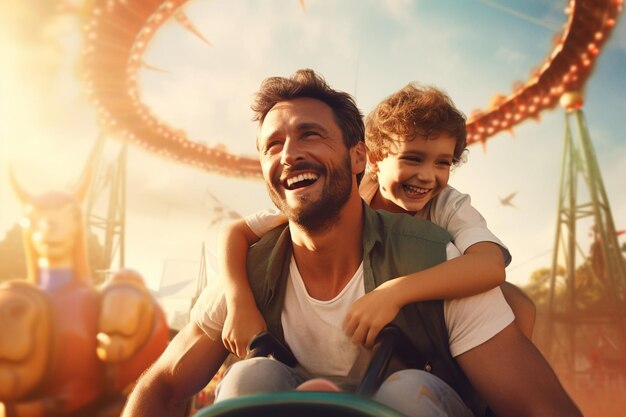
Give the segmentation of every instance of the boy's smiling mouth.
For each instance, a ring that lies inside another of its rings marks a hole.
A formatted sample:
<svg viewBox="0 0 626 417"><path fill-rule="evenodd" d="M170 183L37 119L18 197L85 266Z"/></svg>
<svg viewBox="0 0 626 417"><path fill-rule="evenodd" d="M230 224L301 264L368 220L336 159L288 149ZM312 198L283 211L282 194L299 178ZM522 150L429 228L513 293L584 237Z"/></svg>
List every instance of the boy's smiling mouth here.
<svg viewBox="0 0 626 417"><path fill-rule="evenodd" d="M430 189L424 188L411 185L407 184L402 184L402 189L410 196L422 196L432 190Z"/></svg>

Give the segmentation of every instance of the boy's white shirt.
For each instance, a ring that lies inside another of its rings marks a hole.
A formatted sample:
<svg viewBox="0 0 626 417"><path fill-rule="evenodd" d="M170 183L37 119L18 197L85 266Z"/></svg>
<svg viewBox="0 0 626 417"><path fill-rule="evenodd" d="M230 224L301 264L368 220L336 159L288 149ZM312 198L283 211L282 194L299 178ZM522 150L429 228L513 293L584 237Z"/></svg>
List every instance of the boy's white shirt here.
<svg viewBox="0 0 626 417"><path fill-rule="evenodd" d="M345 334L342 325L343 318L354 302L364 294L363 271L362 263L350 281L334 299L327 301L320 301L312 298L307 292L294 259L292 257L284 306L281 318L285 339L304 371L313 375L346 377L359 354L359 347L355 346ZM514 316L498 287L489 291L469 297L454 300L444 301L444 315L449 337L451 355L455 357L487 341L513 322ZM211 285L204 290L192 310L190 316L191 321L197 324L212 340L221 341L221 333L227 312L223 288L219 285ZM459 250L450 242L447 247L448 260L461 254Z"/></svg>
<svg viewBox="0 0 626 417"><path fill-rule="evenodd" d="M419 216L434 223L448 231L452 236L455 245L463 254L472 245L479 242L492 242L500 246L505 260L505 267L511 263L511 255L506 247L487 227L486 219L471 205L471 196L462 193L448 185L439 194L426 205L423 214ZM244 218L245 221L255 235L260 237L279 225L287 222L285 215L275 208L260 211ZM363 178L359 188L359 192L364 201L369 205L378 189L378 183L371 176L366 174Z"/></svg>

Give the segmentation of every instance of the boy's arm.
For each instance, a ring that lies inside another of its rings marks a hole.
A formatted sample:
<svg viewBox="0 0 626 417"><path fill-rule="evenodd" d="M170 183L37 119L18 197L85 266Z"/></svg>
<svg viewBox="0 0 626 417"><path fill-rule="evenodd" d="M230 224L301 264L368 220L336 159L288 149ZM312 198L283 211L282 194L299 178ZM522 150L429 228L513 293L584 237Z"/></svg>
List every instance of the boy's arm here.
<svg viewBox="0 0 626 417"><path fill-rule="evenodd" d="M413 302L438 299L450 299L466 297L497 287L505 281L505 268L503 255L499 246L491 242L479 242L469 247L463 255L437 265L428 269L397 278L386 282L355 302L344 319L344 327L354 343L372 346L380 330L388 323L392 321L403 306Z"/></svg>
<svg viewBox="0 0 626 417"><path fill-rule="evenodd" d="M238 220L224 226L220 231L218 241L218 265L220 274L224 279L224 286L228 313L224 325L222 333L222 340L226 348L239 357L245 357L248 344L255 335L266 329L266 324L258 309L248 281L246 266L247 251L250 246L259 240L258 236L253 232L244 220Z"/></svg>
<svg viewBox="0 0 626 417"><path fill-rule="evenodd" d="M183 328L169 344L165 351L149 369L141 376L129 397L121 417L135 417L184 416L188 401L196 393L205 387L222 364L228 353L220 342L213 341L192 321Z"/></svg>

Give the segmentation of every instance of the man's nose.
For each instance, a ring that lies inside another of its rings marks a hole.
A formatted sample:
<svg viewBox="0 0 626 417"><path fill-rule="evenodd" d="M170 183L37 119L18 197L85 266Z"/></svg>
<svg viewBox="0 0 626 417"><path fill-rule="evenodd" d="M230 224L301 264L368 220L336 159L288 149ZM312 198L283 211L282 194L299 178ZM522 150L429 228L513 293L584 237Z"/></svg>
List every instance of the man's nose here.
<svg viewBox="0 0 626 417"><path fill-rule="evenodd" d="M281 164L287 166L293 165L298 161L304 158L302 146L297 142L299 141L289 138L284 141L281 157Z"/></svg>

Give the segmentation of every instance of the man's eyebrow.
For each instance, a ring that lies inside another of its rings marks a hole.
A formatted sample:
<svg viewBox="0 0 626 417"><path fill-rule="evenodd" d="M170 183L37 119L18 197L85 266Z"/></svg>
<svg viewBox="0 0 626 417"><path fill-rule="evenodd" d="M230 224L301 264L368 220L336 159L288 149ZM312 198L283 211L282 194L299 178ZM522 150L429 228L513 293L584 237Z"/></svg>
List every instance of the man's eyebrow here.
<svg viewBox="0 0 626 417"><path fill-rule="evenodd" d="M328 135L328 130L322 125L318 123L312 122L305 122L297 124L297 129L300 131L313 129L314 130L320 131L323 135Z"/></svg>

